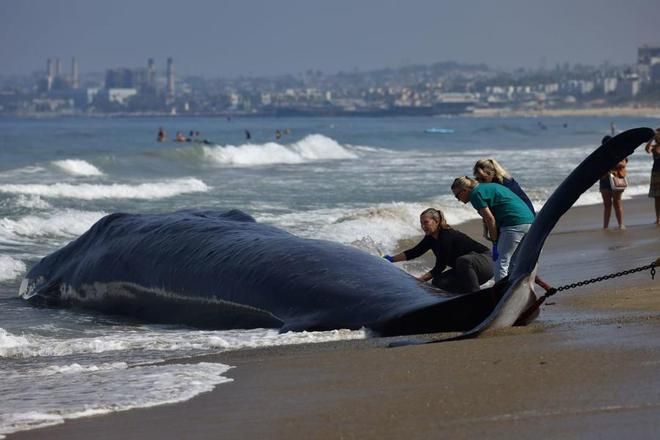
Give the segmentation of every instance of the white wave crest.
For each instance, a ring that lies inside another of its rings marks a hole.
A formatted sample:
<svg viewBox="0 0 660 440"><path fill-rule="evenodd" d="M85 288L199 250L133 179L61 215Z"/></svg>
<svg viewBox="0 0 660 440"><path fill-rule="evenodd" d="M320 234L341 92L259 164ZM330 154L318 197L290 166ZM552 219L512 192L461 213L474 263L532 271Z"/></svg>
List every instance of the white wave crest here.
<svg viewBox="0 0 660 440"><path fill-rule="evenodd" d="M5 255L0 255L0 281L4 281L16 279L16 278L24 273L26 269L25 263L20 260L17 260L9 256Z"/></svg>
<svg viewBox="0 0 660 440"><path fill-rule="evenodd" d="M43 215L29 215L16 220L5 218L0 219L0 241L16 242L26 237L45 237L52 236L69 238L77 236L88 230L94 223L107 214L104 212L89 212L70 209L60 210Z"/></svg>
<svg viewBox="0 0 660 440"><path fill-rule="evenodd" d="M313 161L328 160L354 159L358 157L355 153L344 147L331 138L318 134L307 136L298 142L288 145L284 145L273 142L262 144L246 144L238 146L226 145L228 146L204 147L203 149L205 156L215 163L223 165L238 166L254 166L276 164L299 164Z"/></svg>
<svg viewBox="0 0 660 440"><path fill-rule="evenodd" d="M101 353L119 351L136 351L175 352L183 356L191 350L215 350L221 348L226 350L307 343L314 343L339 340L362 339L366 337L366 330L353 331L344 329L320 332L290 332L281 334L276 330L268 329L210 331L188 331L163 332L151 329L147 333L133 332L120 332L112 335L104 336L65 339L29 334L18 336L13 335L0 328L0 357L13 358L55 357L79 354Z"/></svg>
<svg viewBox="0 0 660 440"><path fill-rule="evenodd" d="M0 185L0 192L20 194L38 195L43 197L64 198L72 198L84 200L109 199L133 199L146 200L166 198L186 193L205 192L210 188L202 181L196 178L172 179L171 180L133 185L121 184L104 185L100 184L72 184L58 183L50 185L42 184L10 184Z"/></svg>
<svg viewBox="0 0 660 440"><path fill-rule="evenodd" d="M4 329L0 327L0 357L14 357L15 354L21 352L24 347L28 347L30 343L26 337L22 336L17 336L8 332Z"/></svg>
<svg viewBox="0 0 660 440"><path fill-rule="evenodd" d="M52 163L59 168L69 175L78 176L99 176L103 174L98 168L91 164L83 160L77 159L68 159L64 160L54 161Z"/></svg>
<svg viewBox="0 0 660 440"><path fill-rule="evenodd" d="M27 195L19 194L15 201L16 206L25 208L36 209L47 209L51 207L49 203L37 195Z"/></svg>
<svg viewBox="0 0 660 440"><path fill-rule="evenodd" d="M127 369L129 365L125 362L114 362L110 363L103 363L99 365L82 365L75 363L68 365L52 365L44 368L35 374L47 376L62 374L64 375L69 374L76 374L111 370L122 369Z"/></svg>
<svg viewBox="0 0 660 440"><path fill-rule="evenodd" d="M84 338L64 340L28 334L17 336L11 334L0 328L0 358L26 358L46 356L64 356L73 354L88 353L100 353L110 351L125 350L130 344L129 342L116 340L111 338Z"/></svg>
<svg viewBox="0 0 660 440"><path fill-rule="evenodd" d="M28 166L23 168L13 169L0 172L0 177L8 177L12 178L21 177L25 175L32 175L46 171L43 167L39 166Z"/></svg>

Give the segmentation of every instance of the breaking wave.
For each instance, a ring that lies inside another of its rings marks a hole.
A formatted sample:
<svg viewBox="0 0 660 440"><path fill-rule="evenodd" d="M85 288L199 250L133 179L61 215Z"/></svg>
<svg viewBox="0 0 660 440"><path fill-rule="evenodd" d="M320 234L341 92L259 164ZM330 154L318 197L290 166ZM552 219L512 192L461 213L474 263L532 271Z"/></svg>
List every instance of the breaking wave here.
<svg viewBox="0 0 660 440"><path fill-rule="evenodd" d="M99 176L103 174L98 168L91 164L83 160L77 159L68 159L64 160L53 161L52 163L66 173L70 175L77 176Z"/></svg>
<svg viewBox="0 0 660 440"><path fill-rule="evenodd" d="M204 156L216 164L232 166L256 166L276 164L298 164L315 161L357 159L358 155L346 147L341 145L331 138L318 134L309 135L297 142L286 145L273 142L262 144L245 144L238 146L227 145L225 146L203 147Z"/></svg>

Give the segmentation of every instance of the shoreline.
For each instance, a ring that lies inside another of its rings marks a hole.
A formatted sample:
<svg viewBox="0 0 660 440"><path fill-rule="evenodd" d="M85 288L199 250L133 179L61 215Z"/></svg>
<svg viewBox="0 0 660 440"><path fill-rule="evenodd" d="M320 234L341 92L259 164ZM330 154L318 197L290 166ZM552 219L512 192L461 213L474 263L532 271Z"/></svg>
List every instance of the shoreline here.
<svg viewBox="0 0 660 440"><path fill-rule="evenodd" d="M477 111L473 116L478 117L515 117L555 117L578 116L607 117L619 116L636 117L651 117L660 118L660 107L614 106L616 107L590 108L577 108L526 110L511 110L485 109Z"/></svg>
<svg viewBox="0 0 660 440"><path fill-rule="evenodd" d="M293 116L284 116L271 114L245 113L247 114L227 112L191 114L193 113L173 114L166 112L124 113L104 113L98 114L76 113L50 114L45 113L25 114L0 114L0 118L28 119L87 118L91 119L104 118L112 119L119 118L129 119L134 118L174 118L274 118L278 119L295 118L374 118L417 118L472 117L478 118L491 117L578 117L582 116L589 117L645 117L660 118L660 107L630 105L626 106L599 107L589 108L562 108L525 110L504 108L496 109L476 109L471 113L450 114L408 115L404 114L370 115L348 113L335 115L321 113L317 114L312 113Z"/></svg>
<svg viewBox="0 0 660 440"><path fill-rule="evenodd" d="M659 432L660 390L660 275L652 282L647 271L559 293L546 301L537 320L528 326L501 329L470 340L392 348L385 348L392 338L371 338L364 340L240 350L184 360L180 362L218 362L235 366L224 375L234 380L185 402L69 420L64 424L6 435L8 439L113 439L118 438L168 439L321 438L519 438L655 438ZM652 200L642 196L624 202L627 230L601 229L601 205L574 206L564 215L547 240L540 261L539 274L554 287L644 265L659 257L660 228L653 224ZM481 234L478 220L458 227L476 238Z"/></svg>

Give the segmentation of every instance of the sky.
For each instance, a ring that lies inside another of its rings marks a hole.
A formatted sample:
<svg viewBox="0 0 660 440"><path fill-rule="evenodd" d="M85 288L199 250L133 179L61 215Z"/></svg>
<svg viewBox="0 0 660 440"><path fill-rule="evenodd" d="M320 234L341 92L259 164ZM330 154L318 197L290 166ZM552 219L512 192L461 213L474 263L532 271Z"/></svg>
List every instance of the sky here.
<svg viewBox="0 0 660 440"><path fill-rule="evenodd" d="M660 0L248 0L0 0L0 74L25 74L46 69L46 59L60 57L65 72L69 69L71 57L77 57L81 73L98 72L115 67L144 67L150 57L154 58L157 68L164 71L167 57L173 57L177 74L195 74L207 77L264 76L299 73L311 69L331 73L447 61L482 63L501 69L552 67L559 63L598 65L605 61L615 64L633 64L636 60L638 47L644 44L660 45Z"/></svg>

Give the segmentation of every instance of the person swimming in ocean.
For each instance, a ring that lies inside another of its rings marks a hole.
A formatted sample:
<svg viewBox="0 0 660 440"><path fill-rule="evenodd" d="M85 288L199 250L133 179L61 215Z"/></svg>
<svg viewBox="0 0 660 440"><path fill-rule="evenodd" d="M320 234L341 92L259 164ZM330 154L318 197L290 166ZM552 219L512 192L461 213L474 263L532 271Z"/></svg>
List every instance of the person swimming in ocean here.
<svg viewBox="0 0 660 440"><path fill-rule="evenodd" d="M157 141L160 142L164 142L166 138L166 134L163 128L161 126L158 131L157 137Z"/></svg>

